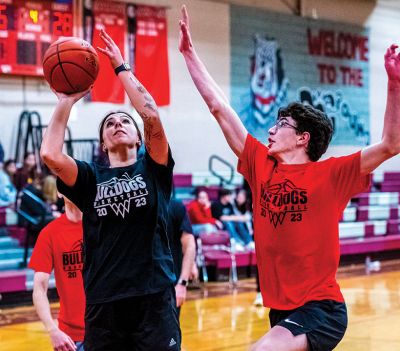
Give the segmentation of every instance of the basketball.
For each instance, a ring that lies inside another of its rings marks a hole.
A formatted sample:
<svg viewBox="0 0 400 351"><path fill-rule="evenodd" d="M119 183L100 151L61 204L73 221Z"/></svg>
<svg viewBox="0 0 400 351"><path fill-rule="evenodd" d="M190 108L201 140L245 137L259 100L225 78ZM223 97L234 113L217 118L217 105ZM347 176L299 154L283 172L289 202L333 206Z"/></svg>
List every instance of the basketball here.
<svg viewBox="0 0 400 351"><path fill-rule="evenodd" d="M67 94L71 94L84 91L90 87L95 81L97 77L99 69L99 61L98 56L94 48L86 41L80 38L72 37L64 37L51 44L44 54L43 63L43 69L45 78L55 91Z"/></svg>

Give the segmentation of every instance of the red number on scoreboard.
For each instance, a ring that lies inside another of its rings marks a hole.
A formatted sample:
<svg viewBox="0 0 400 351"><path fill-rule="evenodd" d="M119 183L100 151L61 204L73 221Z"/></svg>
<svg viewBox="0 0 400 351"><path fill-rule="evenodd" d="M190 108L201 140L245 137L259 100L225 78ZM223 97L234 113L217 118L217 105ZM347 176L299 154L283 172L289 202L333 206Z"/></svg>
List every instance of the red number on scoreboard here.
<svg viewBox="0 0 400 351"><path fill-rule="evenodd" d="M72 34L72 13L54 12L53 16L54 15L55 19L53 23L53 35L58 36L71 36Z"/></svg>
<svg viewBox="0 0 400 351"><path fill-rule="evenodd" d="M8 26L8 22L7 15L2 12L6 10L6 5L2 4L0 4L0 30L7 30Z"/></svg>

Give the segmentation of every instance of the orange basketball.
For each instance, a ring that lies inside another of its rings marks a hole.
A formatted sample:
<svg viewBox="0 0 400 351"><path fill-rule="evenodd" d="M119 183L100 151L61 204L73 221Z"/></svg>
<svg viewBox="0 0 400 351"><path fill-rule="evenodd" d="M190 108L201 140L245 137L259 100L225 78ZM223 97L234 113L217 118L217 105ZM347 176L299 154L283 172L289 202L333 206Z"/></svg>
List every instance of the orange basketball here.
<svg viewBox="0 0 400 351"><path fill-rule="evenodd" d="M80 38L72 37L64 37L51 44L44 54L43 63L43 69L45 78L53 89L66 94L70 94L85 91L93 84L97 77L99 69L99 61L98 56L94 48L86 41Z"/></svg>

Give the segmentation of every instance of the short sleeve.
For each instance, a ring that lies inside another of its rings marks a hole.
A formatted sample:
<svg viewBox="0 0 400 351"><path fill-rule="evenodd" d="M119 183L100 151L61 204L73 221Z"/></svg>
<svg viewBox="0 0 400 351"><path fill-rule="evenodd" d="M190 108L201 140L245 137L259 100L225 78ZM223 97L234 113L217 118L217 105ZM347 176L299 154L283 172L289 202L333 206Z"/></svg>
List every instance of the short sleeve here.
<svg viewBox="0 0 400 351"><path fill-rule="evenodd" d="M237 171L242 174L251 187L256 181L257 162L264 161L268 160L268 148L253 137L248 133L246 140L244 149L242 153L239 158L238 162Z"/></svg>
<svg viewBox="0 0 400 351"><path fill-rule="evenodd" d="M95 176L94 170L92 165L86 162L75 160L78 168L78 172L77 179L75 183L72 187L67 186L60 178L57 178L57 186L58 190L70 200L83 212L85 205L85 200L91 188L96 185Z"/></svg>
<svg viewBox="0 0 400 351"><path fill-rule="evenodd" d="M153 160L146 149L144 156L145 161L149 166L156 176L162 186L166 192L166 195L169 197L172 191L172 181L173 169L175 164L172 155L170 147L168 145L168 160L167 165L163 165L158 163Z"/></svg>
<svg viewBox="0 0 400 351"><path fill-rule="evenodd" d="M332 158L332 163L330 172L332 181L335 188L335 192L341 197L344 202L356 194L368 190L371 180L371 175L361 175L360 172L361 151L358 152L350 155L337 158Z"/></svg>
<svg viewBox="0 0 400 351"><path fill-rule="evenodd" d="M52 272L54 263L53 259L51 237L51 226L48 225L41 231L35 245L29 262L28 267L32 269L36 272L42 272L50 274Z"/></svg>

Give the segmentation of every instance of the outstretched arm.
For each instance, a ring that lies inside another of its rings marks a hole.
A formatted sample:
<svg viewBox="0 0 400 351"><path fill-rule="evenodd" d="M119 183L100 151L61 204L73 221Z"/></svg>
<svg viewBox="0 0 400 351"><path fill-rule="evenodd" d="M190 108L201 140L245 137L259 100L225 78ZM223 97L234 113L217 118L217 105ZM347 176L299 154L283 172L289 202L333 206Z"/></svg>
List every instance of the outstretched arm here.
<svg viewBox="0 0 400 351"><path fill-rule="evenodd" d="M382 137L381 141L362 150L361 157L361 174L367 174L371 172L386 160L400 153L400 54L396 54L397 45L392 45L387 50L384 58L385 62L385 67L388 77L388 86L386 108L384 119L384 124Z"/></svg>
<svg viewBox="0 0 400 351"><path fill-rule="evenodd" d="M168 159L168 143L160 118L158 110L153 98L132 73L128 71L124 71L117 74L132 104L142 119L144 124L145 144L147 150L154 161L160 164L167 165ZM100 33L101 38L105 44L107 48L96 48L108 57L113 68L120 66L124 61L119 48L108 34L102 29Z"/></svg>
<svg viewBox="0 0 400 351"><path fill-rule="evenodd" d="M198 56L193 46L189 29L189 19L185 4L182 7L182 17L180 21L180 36L179 49L183 55L188 69L194 83L207 105L210 111L216 119L221 128L230 147L239 158L243 150L247 136L247 132L239 117L229 104L228 100L222 91L208 72L206 68Z"/></svg>

